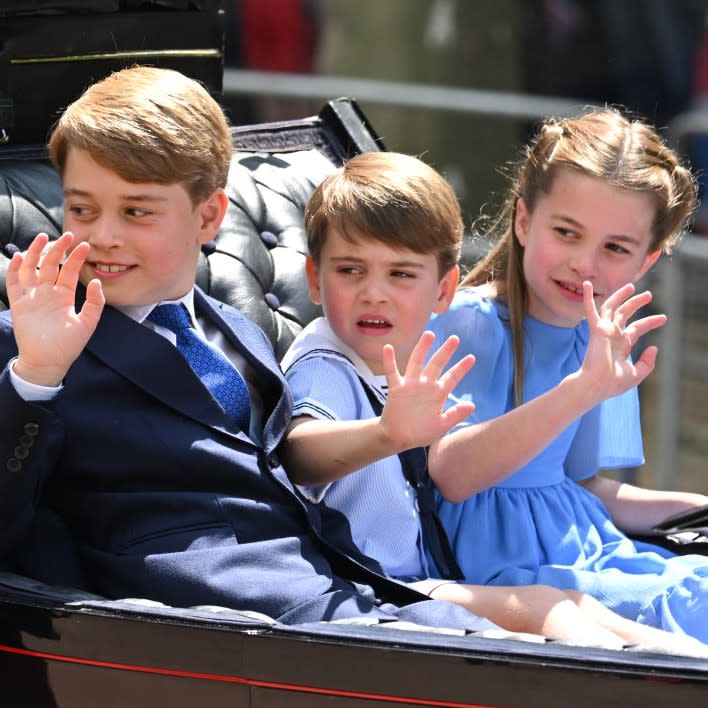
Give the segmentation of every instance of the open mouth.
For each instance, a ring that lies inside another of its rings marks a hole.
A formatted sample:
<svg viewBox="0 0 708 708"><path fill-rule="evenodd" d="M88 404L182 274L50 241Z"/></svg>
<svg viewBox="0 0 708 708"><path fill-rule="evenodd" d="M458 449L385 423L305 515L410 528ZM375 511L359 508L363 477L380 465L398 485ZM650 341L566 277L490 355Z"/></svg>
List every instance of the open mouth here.
<svg viewBox="0 0 708 708"><path fill-rule="evenodd" d="M582 297L583 291L582 284L579 285L568 281L555 280L554 282L562 289L568 292Z"/></svg>
<svg viewBox="0 0 708 708"><path fill-rule="evenodd" d="M357 321L357 327L365 329L384 330L389 330L392 326L388 321L381 319L370 319L362 319Z"/></svg>
<svg viewBox="0 0 708 708"><path fill-rule="evenodd" d="M571 281L557 280L552 281L561 289L582 299L583 295L583 290L582 283L580 284ZM602 302L605 300L605 296L601 293L593 289L593 298L595 301Z"/></svg>
<svg viewBox="0 0 708 708"><path fill-rule="evenodd" d="M96 272L104 274L114 274L124 272L132 268L132 266L127 265L115 264L95 263L90 264Z"/></svg>

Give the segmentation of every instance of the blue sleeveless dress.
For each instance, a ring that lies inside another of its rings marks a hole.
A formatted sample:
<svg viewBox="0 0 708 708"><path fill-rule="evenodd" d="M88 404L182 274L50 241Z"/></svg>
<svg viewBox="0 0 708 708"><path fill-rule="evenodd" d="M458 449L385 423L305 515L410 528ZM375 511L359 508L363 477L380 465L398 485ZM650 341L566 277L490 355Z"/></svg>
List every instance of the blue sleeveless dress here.
<svg viewBox="0 0 708 708"><path fill-rule="evenodd" d="M572 424L536 458L498 485L455 505L441 499L439 511L467 580L474 584L509 585L547 584L563 589L576 589L593 596L624 617L708 642L708 557L694 555L676 556L661 548L631 540L614 526L602 501L576 483L601 469L639 465L643 460L637 391L609 399ZM474 400L477 409L463 424L475 423L498 416L513 408L513 354L507 308L500 302L480 297L473 289L459 290L449 311L432 319L429 326L441 341L455 333L462 341L454 360L472 352L478 361L454 392L453 400ZM572 329L551 326L529 317L525 321L525 375L523 399L527 401L545 392L581 366L589 336L586 321Z"/></svg>

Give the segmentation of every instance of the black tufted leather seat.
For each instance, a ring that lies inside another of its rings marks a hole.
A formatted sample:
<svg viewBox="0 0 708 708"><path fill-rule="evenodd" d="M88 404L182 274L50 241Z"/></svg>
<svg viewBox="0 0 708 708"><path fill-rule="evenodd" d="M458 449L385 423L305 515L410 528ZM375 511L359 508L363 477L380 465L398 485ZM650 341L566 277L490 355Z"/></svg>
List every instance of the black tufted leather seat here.
<svg viewBox="0 0 708 708"><path fill-rule="evenodd" d="M382 149L381 142L368 125L356 103L348 99L338 99L328 103L317 116L300 120L233 128L234 154L227 187L230 204L226 218L214 242L203 249L197 273L197 283L211 295L242 310L268 334L279 358L303 326L320 312L308 298L304 274L306 244L302 220L304 209L310 196L319 182L347 158L361 152ZM0 309L8 308L5 280L8 261L14 249L24 250L37 233L44 231L52 238L60 236L62 221L62 190L58 175L45 158L46 152L43 147L0 148L0 244L4 253L0 256Z"/></svg>

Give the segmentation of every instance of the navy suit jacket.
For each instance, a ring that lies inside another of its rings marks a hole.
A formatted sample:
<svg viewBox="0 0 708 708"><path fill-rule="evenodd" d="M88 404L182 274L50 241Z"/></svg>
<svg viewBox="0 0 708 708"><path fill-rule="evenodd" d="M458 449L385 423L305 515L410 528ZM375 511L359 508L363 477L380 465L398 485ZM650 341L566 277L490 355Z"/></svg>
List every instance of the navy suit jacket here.
<svg viewBox="0 0 708 708"><path fill-rule="evenodd" d="M287 623L367 615L402 618L447 626L475 627L475 617L454 606L431 601L403 585L382 576L379 566L356 550L344 521L335 547L322 537L323 511L303 500L295 491L279 461L277 452L291 417L291 399L267 338L256 325L234 309L195 290L196 313L214 323L255 369L266 412L260 441L251 439L229 421L174 346L159 335L112 308L106 306L94 334L65 377L63 389L51 402L27 403L14 391L6 364L17 352L8 312L0 314L0 357L5 369L0 378L0 555L27 548L27 538L33 539L28 554L58 553L36 524L47 514L65 521L78 547L81 565L93 590L110 597L146 597L176 606L211 604L261 612Z"/></svg>

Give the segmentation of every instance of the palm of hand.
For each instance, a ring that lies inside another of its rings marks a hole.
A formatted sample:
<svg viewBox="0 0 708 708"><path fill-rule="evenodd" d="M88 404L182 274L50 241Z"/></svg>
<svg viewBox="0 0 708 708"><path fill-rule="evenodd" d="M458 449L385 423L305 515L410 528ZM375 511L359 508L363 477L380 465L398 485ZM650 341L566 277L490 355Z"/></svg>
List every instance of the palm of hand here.
<svg viewBox="0 0 708 708"><path fill-rule="evenodd" d="M590 337L588 347L583 365L588 371L599 373L597 387L604 389L606 397L616 395L632 387L635 383L637 373L636 368L629 358L634 343L628 332L616 323L605 319L601 320L590 327Z"/></svg>
<svg viewBox="0 0 708 708"><path fill-rule="evenodd" d="M443 373L445 367L459 344L458 337L449 337L425 363L435 338L431 332L424 332L409 357L404 376L399 373L393 349L389 344L384 349L384 365L388 386L388 394L381 418L381 424L384 435L398 449L403 450L432 444L465 418L474 410L474 404L467 402L458 403L445 411L445 406L449 395L475 362L472 356L464 357Z"/></svg>
<svg viewBox="0 0 708 708"><path fill-rule="evenodd" d="M42 283L25 291L18 297L12 297L11 304L15 333L19 351L23 354L27 363L46 361L53 358L74 360L80 352L93 331L92 323L78 317L74 308L74 294L62 287Z"/></svg>
<svg viewBox="0 0 708 708"><path fill-rule="evenodd" d="M389 386L386 404L382 416L382 425L392 439L400 442L403 449L420 446L427 446L445 434L450 427L444 409L448 393L443 385L436 379L423 376L406 376L393 386Z"/></svg>
<svg viewBox="0 0 708 708"><path fill-rule="evenodd" d="M651 301L651 293L645 292L634 296L634 285L627 285L613 293L598 310L594 302L590 283L584 283L584 304L590 330L590 338L582 369L589 377L598 394L604 398L620 394L639 384L653 370L658 350L653 346L647 347L634 364L630 358L632 348L644 334L663 325L666 321L665 315L650 315L627 324L628 320Z"/></svg>
<svg viewBox="0 0 708 708"><path fill-rule="evenodd" d="M25 254L15 254L8 268L7 287L18 353L15 370L18 375L30 382L50 386L58 385L73 362L82 350L97 325L104 303L100 285L97 281L89 284L85 303L80 312L76 312L74 306L79 271L88 251L88 244L80 244L67 256L63 268L59 266L73 240L72 234L63 234L42 257L42 251L48 240L45 235L38 236Z"/></svg>

